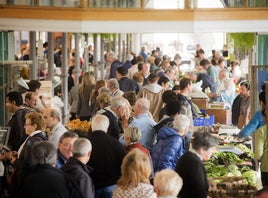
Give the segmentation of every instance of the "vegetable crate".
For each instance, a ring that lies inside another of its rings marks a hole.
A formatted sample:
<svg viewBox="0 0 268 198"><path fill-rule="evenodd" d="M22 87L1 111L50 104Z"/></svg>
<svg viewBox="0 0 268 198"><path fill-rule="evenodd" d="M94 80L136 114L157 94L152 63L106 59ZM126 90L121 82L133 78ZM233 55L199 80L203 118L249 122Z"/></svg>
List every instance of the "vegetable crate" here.
<svg viewBox="0 0 268 198"><path fill-rule="evenodd" d="M243 177L219 177L221 178L217 178L209 179L210 186L209 191L209 196L213 197L214 198L237 198L241 197L246 198L251 198L254 192L257 190L256 187L248 185L247 180Z"/></svg>
<svg viewBox="0 0 268 198"><path fill-rule="evenodd" d="M208 116L210 117L199 117L195 119L193 125L196 126L210 126L214 124L215 122L215 116L213 115Z"/></svg>

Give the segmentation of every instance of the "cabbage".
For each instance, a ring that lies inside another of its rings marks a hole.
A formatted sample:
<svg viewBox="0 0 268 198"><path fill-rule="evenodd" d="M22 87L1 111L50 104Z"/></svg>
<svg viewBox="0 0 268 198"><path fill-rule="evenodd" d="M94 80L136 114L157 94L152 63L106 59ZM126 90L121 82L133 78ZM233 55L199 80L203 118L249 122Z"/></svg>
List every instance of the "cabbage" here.
<svg viewBox="0 0 268 198"><path fill-rule="evenodd" d="M238 170L238 167L235 165L228 165L228 169L232 172L233 171Z"/></svg>
<svg viewBox="0 0 268 198"><path fill-rule="evenodd" d="M224 176L229 177L233 177L235 175L231 172L226 173Z"/></svg>
<svg viewBox="0 0 268 198"><path fill-rule="evenodd" d="M235 176L241 176L242 175L240 171L238 170L234 170L230 172Z"/></svg>
<svg viewBox="0 0 268 198"><path fill-rule="evenodd" d="M237 169L240 169L235 165L228 165L228 169L232 174L234 176L241 176L241 172Z"/></svg>
<svg viewBox="0 0 268 198"><path fill-rule="evenodd" d="M250 170L245 172L241 175L246 178L249 185L254 186L256 186L257 178L257 172L252 170Z"/></svg>

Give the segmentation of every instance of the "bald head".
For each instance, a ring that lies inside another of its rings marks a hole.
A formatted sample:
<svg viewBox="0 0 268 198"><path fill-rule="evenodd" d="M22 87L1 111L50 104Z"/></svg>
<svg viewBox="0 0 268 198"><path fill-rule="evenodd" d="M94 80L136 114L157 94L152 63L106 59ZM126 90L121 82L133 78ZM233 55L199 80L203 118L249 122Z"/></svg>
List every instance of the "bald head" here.
<svg viewBox="0 0 268 198"><path fill-rule="evenodd" d="M102 115L97 115L93 117L91 126L92 128L93 133L95 131L101 130L99 131L102 131L107 132L109 124L109 120L106 116Z"/></svg>

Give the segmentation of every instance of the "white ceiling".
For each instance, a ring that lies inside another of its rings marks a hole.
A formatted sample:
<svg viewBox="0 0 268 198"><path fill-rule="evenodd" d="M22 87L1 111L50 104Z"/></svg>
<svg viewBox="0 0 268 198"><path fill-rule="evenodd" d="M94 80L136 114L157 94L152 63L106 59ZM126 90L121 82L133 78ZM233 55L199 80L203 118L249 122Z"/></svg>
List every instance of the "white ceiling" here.
<svg viewBox="0 0 268 198"><path fill-rule="evenodd" d="M268 32L268 20L253 20L213 21L144 21L83 21L61 20L39 20L35 19L31 20L27 19L15 19L8 18L0 20L0 30L34 31L55 32L77 32L100 33L191 33L214 32Z"/></svg>

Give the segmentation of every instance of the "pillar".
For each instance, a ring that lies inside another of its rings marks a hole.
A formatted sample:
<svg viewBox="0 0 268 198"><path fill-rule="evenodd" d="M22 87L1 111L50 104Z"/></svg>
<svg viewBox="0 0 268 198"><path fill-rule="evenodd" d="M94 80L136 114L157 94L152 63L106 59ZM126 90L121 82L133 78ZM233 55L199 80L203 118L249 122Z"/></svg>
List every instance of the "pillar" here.
<svg viewBox="0 0 268 198"><path fill-rule="evenodd" d="M52 32L48 32L48 78L49 80L53 80L54 72L54 33Z"/></svg>
<svg viewBox="0 0 268 198"><path fill-rule="evenodd" d="M36 54L36 32L32 31L30 33L30 60L32 60L32 64L29 65L30 73L30 79L37 80L38 78L38 66Z"/></svg>
<svg viewBox="0 0 268 198"><path fill-rule="evenodd" d="M79 83L80 69L80 50L79 46L80 38L80 33L75 33L75 66L74 70L75 80L75 85Z"/></svg>
<svg viewBox="0 0 268 198"><path fill-rule="evenodd" d="M64 107L63 110L63 117L67 116L69 112L68 111L68 56L67 37L68 37L67 33L62 33L62 90Z"/></svg>
<svg viewBox="0 0 268 198"><path fill-rule="evenodd" d="M94 70L95 78L97 81L99 76L98 73L98 61L100 58L100 52L99 54L100 50L100 38L99 34L93 34L94 51L93 58L93 62Z"/></svg>

